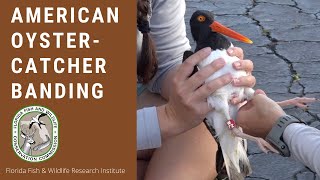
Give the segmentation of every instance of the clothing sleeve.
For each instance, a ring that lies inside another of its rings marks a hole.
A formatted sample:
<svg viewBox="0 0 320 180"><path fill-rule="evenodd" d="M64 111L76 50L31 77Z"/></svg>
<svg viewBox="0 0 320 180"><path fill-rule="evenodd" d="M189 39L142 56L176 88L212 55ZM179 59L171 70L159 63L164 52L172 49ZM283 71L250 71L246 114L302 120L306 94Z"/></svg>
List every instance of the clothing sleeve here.
<svg viewBox="0 0 320 180"><path fill-rule="evenodd" d="M161 84L167 72L174 67L182 62L183 54L186 50L190 50L191 48L186 33L186 29L184 17L186 8L185 0L152 0L151 7L152 10L150 22L151 36L154 42L156 47L156 51L158 62L158 70L155 76L148 85L148 89L152 92L159 93L161 92Z"/></svg>
<svg viewBox="0 0 320 180"><path fill-rule="evenodd" d="M293 123L288 126L285 130L283 136L284 140L288 146L290 150L291 154L291 157L301 162L317 173L319 176L320 174L320 132L319 130L312 127L307 126L303 124Z"/></svg>
<svg viewBox="0 0 320 180"><path fill-rule="evenodd" d="M144 108L137 111L137 150L140 150L157 148L161 146L161 137L159 124L157 114L156 107L150 107L148 108Z"/></svg>

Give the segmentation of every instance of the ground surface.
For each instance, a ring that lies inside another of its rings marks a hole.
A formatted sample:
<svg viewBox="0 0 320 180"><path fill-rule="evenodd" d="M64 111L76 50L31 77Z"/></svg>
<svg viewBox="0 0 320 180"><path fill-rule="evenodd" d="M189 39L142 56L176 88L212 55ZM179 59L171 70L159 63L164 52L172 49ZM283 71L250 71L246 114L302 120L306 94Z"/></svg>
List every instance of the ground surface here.
<svg viewBox="0 0 320 180"><path fill-rule="evenodd" d="M260 88L266 91L269 97L277 101L299 96L320 97L320 0L186 0L187 4L186 20L188 36L192 45L194 46L190 33L190 29L188 24L191 14L196 10L208 10L214 12L218 21L227 26L247 36L255 43L251 45L240 43L233 43L244 49L246 58L253 60L255 67L254 74L257 79L257 84L255 88ZM276 155L268 154L263 154L254 144L250 143L249 150L250 159L253 167L253 174L246 180L259 180L263 179L278 180L287 180L291 179L306 180L320 180L314 173L300 163L293 160ZM285 110L288 113L297 116L305 120L310 125L320 129L320 103L310 105L308 112L292 107Z"/></svg>

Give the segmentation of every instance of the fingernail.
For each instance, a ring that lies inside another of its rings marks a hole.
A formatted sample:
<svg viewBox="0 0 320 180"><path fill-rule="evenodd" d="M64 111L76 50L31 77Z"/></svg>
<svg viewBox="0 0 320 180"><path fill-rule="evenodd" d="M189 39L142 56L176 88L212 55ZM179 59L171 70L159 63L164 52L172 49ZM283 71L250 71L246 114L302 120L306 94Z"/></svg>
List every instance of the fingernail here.
<svg viewBox="0 0 320 180"><path fill-rule="evenodd" d="M239 62L235 62L234 65L237 69L241 67L241 63Z"/></svg>

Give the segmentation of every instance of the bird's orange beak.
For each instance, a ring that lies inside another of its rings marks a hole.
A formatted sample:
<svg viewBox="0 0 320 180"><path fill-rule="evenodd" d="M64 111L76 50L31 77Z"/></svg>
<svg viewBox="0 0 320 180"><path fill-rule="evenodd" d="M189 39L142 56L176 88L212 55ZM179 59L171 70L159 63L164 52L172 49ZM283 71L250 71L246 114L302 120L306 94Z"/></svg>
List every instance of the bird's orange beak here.
<svg viewBox="0 0 320 180"><path fill-rule="evenodd" d="M238 33L231 29L226 27L218 22L216 21L214 21L210 26L211 30L215 32L220 33L227 36L231 38L233 38L240 41L245 43L252 44L253 42L248 38L239 33Z"/></svg>

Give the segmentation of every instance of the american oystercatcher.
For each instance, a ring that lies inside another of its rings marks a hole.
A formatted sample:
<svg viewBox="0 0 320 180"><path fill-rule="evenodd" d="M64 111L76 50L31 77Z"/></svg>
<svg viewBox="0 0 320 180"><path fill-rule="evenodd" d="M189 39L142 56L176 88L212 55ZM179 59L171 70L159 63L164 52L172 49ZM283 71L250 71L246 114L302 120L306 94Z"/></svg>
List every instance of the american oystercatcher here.
<svg viewBox="0 0 320 180"><path fill-rule="evenodd" d="M214 133L220 145L225 165L229 178L233 180L240 179L245 179L243 178L252 172L242 138L252 140L256 142L262 150L266 152L270 150L274 152L277 152L270 144L263 139L251 136L243 133L240 127L236 125L235 117L239 107L228 103L235 95L241 99L251 99L255 91L251 88L235 87L231 84L228 84L215 92L210 96L207 99L209 105L215 108L206 118L205 122L210 131L210 126L214 128ZM233 78L237 78L248 75L245 71L238 71L233 68L232 64L240 59L236 57L232 57L228 55L226 50L234 45L224 36L224 35L249 44L253 43L250 39L226 27L214 20L213 14L208 11L196 11L192 16L190 22L192 36L196 43L196 51L206 47L211 47L212 52L208 57L198 64L198 68L203 68L207 65L220 58L222 58L226 61L226 65L224 67L207 78L206 82L213 80L223 75L228 73L232 74ZM190 56L193 53L187 50L184 55L184 60ZM195 66L194 74L197 70Z"/></svg>

